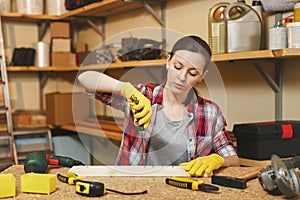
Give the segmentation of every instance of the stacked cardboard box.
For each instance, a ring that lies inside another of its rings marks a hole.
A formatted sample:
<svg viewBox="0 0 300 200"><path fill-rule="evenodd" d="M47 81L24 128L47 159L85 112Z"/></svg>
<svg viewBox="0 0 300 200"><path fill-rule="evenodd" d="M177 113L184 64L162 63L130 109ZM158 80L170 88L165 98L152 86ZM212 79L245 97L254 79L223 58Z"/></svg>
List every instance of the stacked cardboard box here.
<svg viewBox="0 0 300 200"><path fill-rule="evenodd" d="M76 122L76 120L80 120L84 119L90 115L90 108L89 99L87 95L83 93L63 93L53 92L55 93L50 93L46 94L46 115L47 123L52 125L59 126L65 124L72 124Z"/></svg>
<svg viewBox="0 0 300 200"><path fill-rule="evenodd" d="M51 65L54 66L61 66L65 67L77 65L76 64L75 54L71 52L71 40L70 27L70 23L68 22L62 22L58 21L60 22L52 22L50 25L51 48Z"/></svg>

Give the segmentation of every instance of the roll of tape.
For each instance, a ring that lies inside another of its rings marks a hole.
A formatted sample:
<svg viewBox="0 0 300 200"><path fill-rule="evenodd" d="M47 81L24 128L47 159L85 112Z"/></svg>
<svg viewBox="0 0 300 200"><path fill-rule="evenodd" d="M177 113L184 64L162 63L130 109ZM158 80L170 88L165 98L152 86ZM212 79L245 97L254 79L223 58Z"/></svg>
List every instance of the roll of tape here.
<svg viewBox="0 0 300 200"><path fill-rule="evenodd" d="M50 64L50 45L48 43L44 42L39 42L34 45L35 47L36 53L35 62L35 66L42 67L48 67Z"/></svg>

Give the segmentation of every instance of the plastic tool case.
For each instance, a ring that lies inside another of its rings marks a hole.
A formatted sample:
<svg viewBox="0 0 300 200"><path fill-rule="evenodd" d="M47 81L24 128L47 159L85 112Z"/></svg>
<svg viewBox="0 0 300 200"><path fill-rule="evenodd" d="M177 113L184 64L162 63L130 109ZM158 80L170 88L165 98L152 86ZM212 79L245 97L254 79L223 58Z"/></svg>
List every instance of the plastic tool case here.
<svg viewBox="0 0 300 200"><path fill-rule="evenodd" d="M95 2L99 2L103 0L65 0L65 6L66 10L73 10L87 5Z"/></svg>
<svg viewBox="0 0 300 200"><path fill-rule="evenodd" d="M267 160L271 159L271 155L275 154L282 158L296 155L300 155L300 121L276 121L272 122L262 122L258 123L238 124L234 125L233 130L234 134L237 139L237 148L240 157L245 158L259 160Z"/></svg>

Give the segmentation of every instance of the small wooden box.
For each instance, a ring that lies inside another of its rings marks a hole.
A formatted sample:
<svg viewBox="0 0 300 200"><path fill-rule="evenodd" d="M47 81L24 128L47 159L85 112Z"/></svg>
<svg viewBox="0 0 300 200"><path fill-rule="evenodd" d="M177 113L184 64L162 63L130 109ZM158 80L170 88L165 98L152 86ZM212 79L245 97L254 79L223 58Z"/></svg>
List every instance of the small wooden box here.
<svg viewBox="0 0 300 200"><path fill-rule="evenodd" d="M33 193L48 194L48 195L56 190L56 175L54 174L49 174L31 173L27 173L21 176L21 191L24 192L29 193Z"/></svg>
<svg viewBox="0 0 300 200"><path fill-rule="evenodd" d="M0 191L0 198L15 197L16 195L16 184L14 176L11 174L0 174L0 184L1 182Z"/></svg>

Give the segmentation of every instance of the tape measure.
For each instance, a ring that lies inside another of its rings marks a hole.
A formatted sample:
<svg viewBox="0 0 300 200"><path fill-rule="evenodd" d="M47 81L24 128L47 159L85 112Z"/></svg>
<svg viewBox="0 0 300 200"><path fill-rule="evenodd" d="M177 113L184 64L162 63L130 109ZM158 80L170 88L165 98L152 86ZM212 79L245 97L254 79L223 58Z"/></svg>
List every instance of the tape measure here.
<svg viewBox="0 0 300 200"><path fill-rule="evenodd" d="M76 181L76 194L79 194L84 196L95 197L103 196L106 192L106 189L104 184L99 182L83 181Z"/></svg>
<svg viewBox="0 0 300 200"><path fill-rule="evenodd" d="M66 177L60 174L57 174L57 179L62 182L66 183L70 185L74 185L75 183L75 188L76 194L79 194L84 196L93 197L98 197L102 196L107 192L105 191L109 191L125 195L136 195L143 194L147 193L147 190L141 192L129 193L122 192L115 190L111 189L107 189L104 183L99 182L87 181L82 180L82 178L81 176L77 176L76 174L68 172Z"/></svg>

